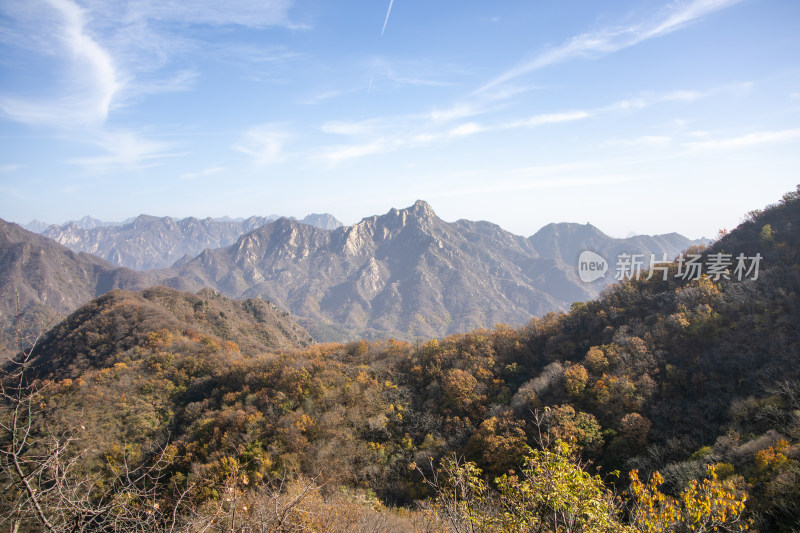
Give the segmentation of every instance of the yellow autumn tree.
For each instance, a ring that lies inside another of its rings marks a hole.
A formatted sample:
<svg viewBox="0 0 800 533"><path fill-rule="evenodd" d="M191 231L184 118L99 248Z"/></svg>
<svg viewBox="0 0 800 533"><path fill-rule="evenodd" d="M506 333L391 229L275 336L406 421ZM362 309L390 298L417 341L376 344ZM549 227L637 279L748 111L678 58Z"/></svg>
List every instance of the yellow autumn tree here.
<svg viewBox="0 0 800 533"><path fill-rule="evenodd" d="M647 533L680 533L692 531L703 532L724 532L729 533L747 531L752 522L744 517L746 494L737 489L732 478L720 481L716 472L716 466L710 464L707 468L707 477L701 481L693 480L678 498L664 494L658 488L665 480L659 472L654 472L647 483L641 481L636 470L630 471L632 498L630 516L632 525L639 531Z"/></svg>

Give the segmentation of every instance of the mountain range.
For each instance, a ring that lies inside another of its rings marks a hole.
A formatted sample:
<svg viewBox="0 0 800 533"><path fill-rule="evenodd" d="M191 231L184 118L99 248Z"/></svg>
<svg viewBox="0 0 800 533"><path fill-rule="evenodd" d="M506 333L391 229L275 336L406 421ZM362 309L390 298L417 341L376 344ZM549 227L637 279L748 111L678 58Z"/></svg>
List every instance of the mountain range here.
<svg viewBox="0 0 800 533"><path fill-rule="evenodd" d="M428 203L419 201L405 209L393 209L384 215L368 217L354 225L327 231L285 219L258 228L227 247L205 251L176 269L176 276L162 282L190 291L202 286L213 287L229 297L262 297L293 313L317 339L342 340L357 337L431 338L501 323L523 324L533 316L568 309L573 302L594 298L612 280L613 275L590 284L580 282L575 268L580 250L590 249L608 257L619 252L668 254L671 259L685 248L699 243L675 234L654 237L642 236L615 240L590 225L550 224L529 238L517 236L492 223L461 220L450 223L439 218Z"/></svg>
<svg viewBox="0 0 800 533"><path fill-rule="evenodd" d="M40 233L77 252L86 252L100 257L115 265L141 270L167 268L180 259L193 257L206 248L216 248L229 245L242 235L280 218L275 215L235 220L190 217L178 220L168 217L140 216L120 224L106 223L88 216L62 225L51 225ZM330 214L310 214L300 222L328 229L338 228L343 224Z"/></svg>
<svg viewBox="0 0 800 533"><path fill-rule="evenodd" d="M614 239L589 224L552 223L528 238L513 234L492 223L481 221L444 222L424 200L412 206L369 217L352 226L340 226L330 215L312 215L305 220L316 225L283 218L271 222L257 217L239 221L157 218L143 215L122 226L98 226L88 230L73 224L48 229L51 235L76 250L87 250L141 270L120 267L84 252L76 253L43 236L32 234L13 224L3 223L0 247L4 294L0 307L5 316L15 315L15 291L20 292L20 307L30 316L61 316L94 297L114 288L139 289L158 284L193 293L209 287L230 298L262 298L293 314L317 341L388 337L404 339L431 338L501 323L519 325L548 312L568 310L572 303L591 299L615 279L610 274L592 283L583 283L577 276L576 265L579 252L589 249L611 260L619 253L666 254L671 258L686 248L700 243L675 234ZM171 267L143 270L167 264Z"/></svg>

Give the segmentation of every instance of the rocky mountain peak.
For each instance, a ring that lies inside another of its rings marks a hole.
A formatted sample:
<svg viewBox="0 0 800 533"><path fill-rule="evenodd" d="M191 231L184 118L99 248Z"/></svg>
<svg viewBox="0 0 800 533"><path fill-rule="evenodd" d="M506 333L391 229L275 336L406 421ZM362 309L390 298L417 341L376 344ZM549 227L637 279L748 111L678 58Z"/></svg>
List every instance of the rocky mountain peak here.
<svg viewBox="0 0 800 533"><path fill-rule="evenodd" d="M159 217L143 214L139 214L131 223L133 228L141 228L146 227L150 225L159 221Z"/></svg>
<svg viewBox="0 0 800 533"><path fill-rule="evenodd" d="M392 208L389 212L378 219L383 225L393 229L398 229L404 227L411 222L418 226L426 226L438 218L430 205L422 200L417 200L412 206L402 209Z"/></svg>
<svg viewBox="0 0 800 533"><path fill-rule="evenodd" d="M405 213L410 217L423 222L430 222L438 218L433 209L428 203L422 200L418 200L411 206L400 211Z"/></svg>
<svg viewBox="0 0 800 533"><path fill-rule="evenodd" d="M71 221L79 227L85 229L92 229L105 226L106 224L102 221L87 215L82 218L76 221Z"/></svg>
<svg viewBox="0 0 800 533"><path fill-rule="evenodd" d="M431 217L436 217L435 213L432 208L428 203L423 200L417 200L414 205L407 209L418 216Z"/></svg>
<svg viewBox="0 0 800 533"><path fill-rule="evenodd" d="M305 224L315 226L321 229L330 230L334 230L344 225L331 214L325 213L319 214L313 213L306 216L301 222Z"/></svg>

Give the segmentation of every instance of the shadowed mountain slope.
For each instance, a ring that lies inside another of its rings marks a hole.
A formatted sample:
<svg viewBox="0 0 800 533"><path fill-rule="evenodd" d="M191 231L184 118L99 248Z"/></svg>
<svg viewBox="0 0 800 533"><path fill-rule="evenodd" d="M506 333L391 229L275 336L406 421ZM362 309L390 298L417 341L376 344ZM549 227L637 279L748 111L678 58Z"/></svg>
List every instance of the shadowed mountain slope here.
<svg viewBox="0 0 800 533"><path fill-rule="evenodd" d="M151 285L153 279L150 275L123 268L116 267L97 257L86 253L75 253L47 238L28 231L15 224L0 220L0 318L3 324L2 339L7 342L14 338L13 331L16 325L17 305L22 315L20 323L23 334L36 333L89 300L115 288L140 289Z"/></svg>

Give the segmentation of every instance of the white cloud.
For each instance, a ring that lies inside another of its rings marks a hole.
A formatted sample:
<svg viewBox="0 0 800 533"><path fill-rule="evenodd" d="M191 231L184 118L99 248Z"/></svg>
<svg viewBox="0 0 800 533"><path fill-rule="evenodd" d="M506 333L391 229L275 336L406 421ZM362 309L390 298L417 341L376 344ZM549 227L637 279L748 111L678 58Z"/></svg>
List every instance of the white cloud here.
<svg viewBox="0 0 800 533"><path fill-rule="evenodd" d="M20 122L53 125L70 125L97 124L105 121L117 95L124 85L118 74L115 64L107 49L103 48L87 29L87 12L72 0L44 0L35 4L45 12L45 18L53 21L53 26L37 24L33 11L15 10L13 14L18 22L32 33L30 46L36 45L49 47L39 51L43 54L59 54L65 70L64 78L52 84L61 90L44 98L36 99L5 94L0 97L0 109L10 118Z"/></svg>
<svg viewBox="0 0 800 533"><path fill-rule="evenodd" d="M280 126L273 124L265 124L254 127L245 132L241 139L233 146L233 149L250 156L257 165L270 165L284 160L286 156L285 147L290 135Z"/></svg>
<svg viewBox="0 0 800 533"><path fill-rule="evenodd" d="M534 128L581 121L627 110L639 110L662 103L674 101L692 101L714 93L684 90L670 92L647 94L592 109L538 114L525 118L496 123L470 121L448 127L448 123L458 119L488 112L489 109L462 103L447 109L421 114L412 114L370 119L361 122L339 121L328 121L318 128L325 133L350 137L355 141L350 145L336 145L321 148L322 155L315 155L314 158L336 163L345 160L434 143L439 143L479 133L524 128ZM641 145L664 146L666 141L657 137L642 137L634 141L609 141L618 144L635 142Z"/></svg>
<svg viewBox="0 0 800 533"><path fill-rule="evenodd" d="M300 100L299 103L307 105L314 105L349 94L351 94L363 90L363 88L352 88L350 89L334 90L322 92Z"/></svg>
<svg viewBox="0 0 800 533"><path fill-rule="evenodd" d="M513 121L500 126L504 129L526 127L534 127L546 124L551 124L576 121L586 119L591 117L592 113L588 111L579 110L570 112L541 114L526 119Z"/></svg>
<svg viewBox="0 0 800 533"><path fill-rule="evenodd" d="M375 127L374 122L370 121L355 122L349 121L329 121L322 124L319 129L324 133L347 136L354 136L370 134L374 131Z"/></svg>
<svg viewBox="0 0 800 533"><path fill-rule="evenodd" d="M181 175L180 178L184 180L190 180L202 177L205 177L217 174L226 170L226 167L212 167L196 172L188 172Z"/></svg>
<svg viewBox="0 0 800 533"><path fill-rule="evenodd" d="M430 119L436 122L446 122L458 119L470 117L485 112L484 110L477 106L463 103L458 103L447 109L436 109L430 112Z"/></svg>
<svg viewBox="0 0 800 533"><path fill-rule="evenodd" d="M510 121L496 125L479 124L473 121L461 124L452 128L447 132L448 136L453 137L471 135L477 133L507 129L526 128L531 128L543 125L577 121L586 119L593 116L592 112L580 110L560 113L553 113L536 115L528 118ZM440 135L431 136L430 140L433 140L444 137Z"/></svg>
<svg viewBox="0 0 800 533"><path fill-rule="evenodd" d="M667 136L646 135L630 139L615 139L609 140L603 143L603 146L641 147L654 148L664 148L670 146L673 141L671 137Z"/></svg>
<svg viewBox="0 0 800 533"><path fill-rule="evenodd" d="M326 148L320 157L332 163L337 163L345 160L367 156L385 152L391 149L388 143L381 140L377 140L366 144L337 146Z"/></svg>
<svg viewBox="0 0 800 533"><path fill-rule="evenodd" d="M711 140L685 143L684 146L693 151L720 150L725 150L746 148L761 145L785 142L800 139L800 128L774 131L757 132L732 138Z"/></svg>
<svg viewBox="0 0 800 533"><path fill-rule="evenodd" d="M603 111L641 110L659 103L670 102L692 102L709 96L723 89L716 89L711 91L705 91L677 90L664 93L651 93L621 100L608 105L599 110Z"/></svg>
<svg viewBox="0 0 800 533"><path fill-rule="evenodd" d="M155 164L157 160L178 155L168 151L172 148L171 144L146 139L134 132L128 131L103 131L93 134L94 138L88 141L104 150L107 154L91 157L75 158L68 161L70 163L83 166L98 171L104 171L121 167L133 168Z"/></svg>
<svg viewBox="0 0 800 533"><path fill-rule="evenodd" d="M234 25L255 28L274 26L297 28L288 15L295 0L232 0L221 3L215 0L131 0L124 2L101 0L8 0L0 4L0 43L22 52L22 61L45 61L50 78L38 96L0 92L0 113L15 121L52 126L73 130L83 126L97 126L103 124L113 110L143 95L186 90L192 87L199 75L192 68L176 70L172 65L174 57L199 49L200 41L179 30L190 24L221 26ZM269 54L257 53L246 56L250 62L281 61L292 54L286 50L268 50Z"/></svg>
<svg viewBox="0 0 800 533"><path fill-rule="evenodd" d="M698 91L682 90L677 90L665 94L659 99L662 101L679 101L692 102L704 97L709 93L702 92Z"/></svg>
<svg viewBox="0 0 800 533"><path fill-rule="evenodd" d="M478 133L484 130L480 125L474 122L470 122L468 123L462 124L450 130L449 135L452 136L463 136Z"/></svg>
<svg viewBox="0 0 800 533"><path fill-rule="evenodd" d="M595 32L585 33L574 37L562 45L551 48L540 53L531 60L518 64L487 83L478 90L481 92L547 66L580 57L589 57L611 53L632 46L649 39L669 34L713 12L732 6L742 0L693 0L686 2L675 2L671 4L669 10L653 21L613 28L606 28Z"/></svg>

